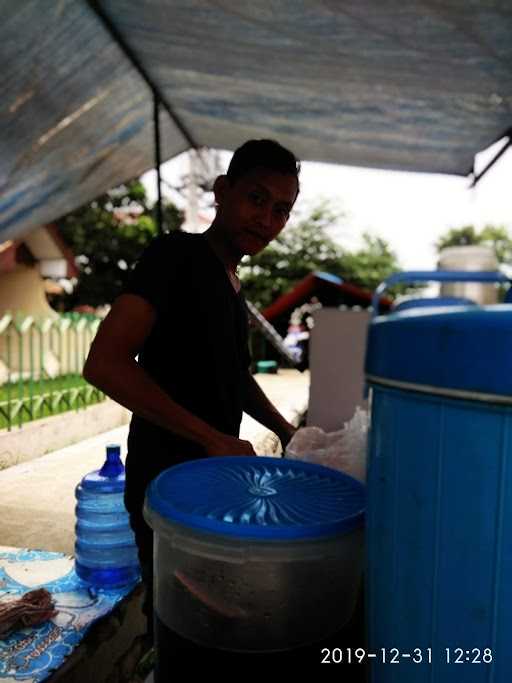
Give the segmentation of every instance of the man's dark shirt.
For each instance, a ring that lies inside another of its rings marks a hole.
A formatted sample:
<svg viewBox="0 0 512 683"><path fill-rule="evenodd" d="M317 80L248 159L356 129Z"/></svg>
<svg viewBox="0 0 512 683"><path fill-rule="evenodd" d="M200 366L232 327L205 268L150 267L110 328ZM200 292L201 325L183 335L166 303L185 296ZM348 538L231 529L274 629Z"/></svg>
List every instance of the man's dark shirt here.
<svg viewBox="0 0 512 683"><path fill-rule="evenodd" d="M238 437L243 409L247 374L249 365L247 311L243 297L234 291L224 267L203 235L175 232L155 239L141 257L124 291L145 298L157 311L155 324L139 354L138 361L147 373L174 401L221 432ZM126 500L128 509L142 506L145 488L157 474L168 467L206 454L200 446L134 415L131 422L128 442Z"/></svg>

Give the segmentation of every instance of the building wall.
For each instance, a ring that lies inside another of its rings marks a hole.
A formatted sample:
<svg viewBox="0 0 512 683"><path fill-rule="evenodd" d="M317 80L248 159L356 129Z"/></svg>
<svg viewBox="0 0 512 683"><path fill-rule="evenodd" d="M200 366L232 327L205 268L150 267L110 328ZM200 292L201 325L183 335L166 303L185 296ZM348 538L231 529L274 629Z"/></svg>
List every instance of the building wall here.
<svg viewBox="0 0 512 683"><path fill-rule="evenodd" d="M351 309L343 310L325 307L314 313L314 327L311 334L309 364L311 376L310 397L307 420L308 426L317 426L327 431L335 431L342 428L344 423L353 418L356 406L367 407L364 397L364 361L366 345L367 329L370 317L368 311Z"/></svg>
<svg viewBox="0 0 512 683"><path fill-rule="evenodd" d="M37 267L20 264L12 271L0 273L0 317L7 312L21 312L26 315L31 315L39 317L58 317L58 314L48 305L44 289L44 282Z"/></svg>

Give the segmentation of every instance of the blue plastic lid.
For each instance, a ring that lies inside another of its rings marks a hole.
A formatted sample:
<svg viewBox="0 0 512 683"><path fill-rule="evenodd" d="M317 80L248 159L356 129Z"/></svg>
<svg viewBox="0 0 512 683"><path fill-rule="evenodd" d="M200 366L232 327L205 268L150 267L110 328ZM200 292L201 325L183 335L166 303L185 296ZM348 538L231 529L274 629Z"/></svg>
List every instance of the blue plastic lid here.
<svg viewBox="0 0 512 683"><path fill-rule="evenodd" d="M106 458L102 468L85 475L81 482L81 487L87 490L102 493L116 493L124 491L125 485L125 469L120 457L121 451L120 446L116 444L109 444L106 448Z"/></svg>
<svg viewBox="0 0 512 683"><path fill-rule="evenodd" d="M512 305L501 304L492 306L482 306L410 309L375 318L369 329L365 368L369 381L387 380L442 389L447 389L501 397L512 397Z"/></svg>
<svg viewBox="0 0 512 683"><path fill-rule="evenodd" d="M278 540L297 540L318 539L348 532L364 524L365 488L360 482L345 474L322 466L291 460L252 456L242 457L237 456L199 459L175 466L161 473L148 487L146 505L165 519L200 531L245 539Z"/></svg>

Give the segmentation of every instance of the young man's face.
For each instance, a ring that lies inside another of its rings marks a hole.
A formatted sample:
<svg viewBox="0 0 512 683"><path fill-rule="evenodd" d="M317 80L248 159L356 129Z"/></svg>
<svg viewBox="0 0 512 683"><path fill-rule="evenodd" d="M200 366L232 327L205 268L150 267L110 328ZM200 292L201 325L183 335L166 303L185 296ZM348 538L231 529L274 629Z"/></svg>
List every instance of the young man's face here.
<svg viewBox="0 0 512 683"><path fill-rule="evenodd" d="M298 189L298 182L295 176L257 167L231 184L226 176L219 177L214 190L218 207L216 221L222 227L222 231L226 238L230 240L232 247L241 255L255 255L265 248L284 228L296 198Z"/></svg>

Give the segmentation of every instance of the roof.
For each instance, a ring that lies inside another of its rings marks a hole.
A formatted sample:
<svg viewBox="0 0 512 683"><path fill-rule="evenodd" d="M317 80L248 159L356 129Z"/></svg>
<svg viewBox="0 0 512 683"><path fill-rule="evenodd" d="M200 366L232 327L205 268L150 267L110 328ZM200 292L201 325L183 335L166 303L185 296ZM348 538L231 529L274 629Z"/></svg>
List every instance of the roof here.
<svg viewBox="0 0 512 683"><path fill-rule="evenodd" d="M6 272L15 268L18 262L20 249L28 249L30 258L38 262L65 261L66 278L77 277L78 271L73 252L61 237L55 224L49 224L38 227L18 240L8 240L0 244L0 271Z"/></svg>
<svg viewBox="0 0 512 683"><path fill-rule="evenodd" d="M164 103L160 110L162 161L194 145L232 150L249 137L275 137L303 159L377 168L466 175L471 171L475 154L510 132L512 121L512 12L508 0L345 0L303 0L218 2L177 0L60 0L52 3L26 0L4 3L0 27L2 150L0 161L0 239L6 239L53 220L120 183L153 167L153 93Z"/></svg>
<svg viewBox="0 0 512 683"><path fill-rule="evenodd" d="M322 285L334 290L341 292L348 303L353 306L369 307L372 302L372 293L353 284L345 282L340 278L331 274L318 271L308 275L300 281L288 292L279 297L269 306L262 311L262 314L269 322L296 307L307 298L312 297ZM381 303L384 308L389 307L392 302L387 298L382 296Z"/></svg>

